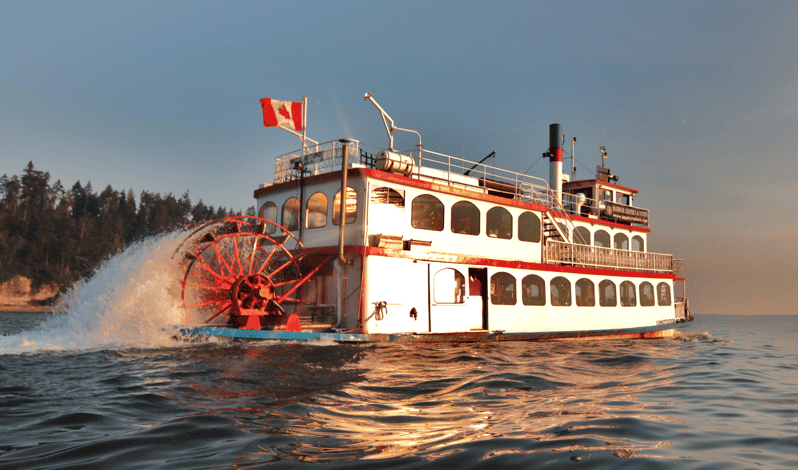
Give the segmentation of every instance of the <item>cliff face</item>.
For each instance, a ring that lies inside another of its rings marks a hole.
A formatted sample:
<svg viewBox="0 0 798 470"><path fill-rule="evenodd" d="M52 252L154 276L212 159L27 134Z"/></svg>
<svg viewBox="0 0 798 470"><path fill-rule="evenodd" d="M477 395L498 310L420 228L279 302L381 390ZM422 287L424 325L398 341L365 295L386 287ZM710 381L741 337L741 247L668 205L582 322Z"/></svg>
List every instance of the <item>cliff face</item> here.
<svg viewBox="0 0 798 470"><path fill-rule="evenodd" d="M20 276L15 276L10 280L0 285L0 310L11 311L41 311L50 310L47 306L54 297L58 294L59 290L57 285L51 285L43 286L37 290L32 289L30 279Z"/></svg>

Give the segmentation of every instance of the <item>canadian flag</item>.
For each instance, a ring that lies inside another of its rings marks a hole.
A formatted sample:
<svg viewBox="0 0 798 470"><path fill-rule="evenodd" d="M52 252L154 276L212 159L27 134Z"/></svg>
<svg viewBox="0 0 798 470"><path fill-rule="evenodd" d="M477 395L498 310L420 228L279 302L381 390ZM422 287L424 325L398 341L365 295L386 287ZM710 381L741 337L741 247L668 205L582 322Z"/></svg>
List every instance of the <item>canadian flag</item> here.
<svg viewBox="0 0 798 470"><path fill-rule="evenodd" d="M299 102L281 101L264 98L260 100L263 109L264 126L269 127L281 127L294 130L301 133L303 129L303 121L302 117L303 111L303 103Z"/></svg>

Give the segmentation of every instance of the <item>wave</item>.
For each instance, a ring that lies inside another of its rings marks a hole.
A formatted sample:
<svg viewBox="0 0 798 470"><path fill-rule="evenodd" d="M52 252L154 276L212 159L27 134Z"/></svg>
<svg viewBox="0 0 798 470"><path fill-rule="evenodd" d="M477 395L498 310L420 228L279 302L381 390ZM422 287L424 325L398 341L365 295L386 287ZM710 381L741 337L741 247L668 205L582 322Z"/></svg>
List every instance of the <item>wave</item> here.
<svg viewBox="0 0 798 470"><path fill-rule="evenodd" d="M130 246L122 253L107 260L89 280L79 283L68 291L51 316L36 329L9 336L0 336L0 354L14 354L47 350L112 349L131 347L156 347L176 344L172 338L172 326L184 322L186 313L181 303L179 288L180 270L172 256L176 248L186 235L181 230L169 234L149 238Z"/></svg>

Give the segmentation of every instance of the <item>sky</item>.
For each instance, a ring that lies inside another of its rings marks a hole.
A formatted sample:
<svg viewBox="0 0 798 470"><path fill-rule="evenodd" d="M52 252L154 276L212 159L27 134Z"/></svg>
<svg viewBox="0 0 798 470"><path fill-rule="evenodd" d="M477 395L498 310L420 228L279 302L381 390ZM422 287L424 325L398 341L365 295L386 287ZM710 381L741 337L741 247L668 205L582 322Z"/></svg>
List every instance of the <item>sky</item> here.
<svg viewBox="0 0 798 470"><path fill-rule="evenodd" d="M69 189L77 180L99 192L109 185L118 190L148 191L179 196L188 191L192 201L244 211L254 204L253 191L273 178L274 157L300 148L299 138L278 129L263 127L260 98L296 101L308 96L307 137L322 142L349 136L376 150L388 145L381 118L363 95L370 92L399 126L420 131L425 148L477 161L495 149L493 165L545 178L549 123L561 123L568 142L576 136L576 179L593 178L601 144L610 153L607 163L622 185L640 190L634 205L650 209L649 251L673 254L684 261L688 296L694 314L798 314L798 196L798 2L740 1L495 1L487 2L423 1L70 1L0 0L0 174L21 175L29 161ZM397 138L397 148L410 148L416 143L411 135Z"/></svg>

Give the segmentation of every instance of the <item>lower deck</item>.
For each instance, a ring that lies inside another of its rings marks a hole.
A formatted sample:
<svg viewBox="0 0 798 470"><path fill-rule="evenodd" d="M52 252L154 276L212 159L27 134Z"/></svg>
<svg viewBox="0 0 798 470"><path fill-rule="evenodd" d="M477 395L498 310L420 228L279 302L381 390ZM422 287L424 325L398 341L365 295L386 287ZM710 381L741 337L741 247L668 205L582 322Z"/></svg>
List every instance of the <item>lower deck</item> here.
<svg viewBox="0 0 798 470"><path fill-rule="evenodd" d="M439 335L452 334L464 337L478 337L502 334L504 339L521 334L517 339L550 339L582 337L633 337L667 329L687 320L689 316L685 301L674 292L674 275L549 265L470 258L441 256L431 260L428 253L412 253L365 247L347 247L347 266L338 269L323 252L307 257L303 263L305 269L318 269L318 273L305 284L302 296L303 302L285 313L299 315L304 331L319 332L336 330L368 335ZM330 266L319 266L314 263L326 263Z"/></svg>

